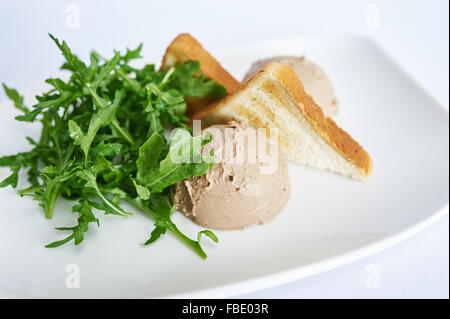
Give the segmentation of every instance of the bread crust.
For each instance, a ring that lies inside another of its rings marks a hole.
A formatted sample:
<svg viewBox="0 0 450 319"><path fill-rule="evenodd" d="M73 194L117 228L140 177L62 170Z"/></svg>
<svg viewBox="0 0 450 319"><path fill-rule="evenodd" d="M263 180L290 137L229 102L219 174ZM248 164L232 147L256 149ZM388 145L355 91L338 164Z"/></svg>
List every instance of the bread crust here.
<svg viewBox="0 0 450 319"><path fill-rule="evenodd" d="M363 177L369 176L372 172L373 164L371 157L362 147L359 143L352 138L348 133L343 130L330 118L325 117L321 108L314 102L313 98L306 93L300 80L293 69L286 65L274 62L271 62L243 85L240 90L211 105L195 114L191 119L206 119L212 117L214 118L216 112L225 107L229 99L243 91L252 84L253 80L265 73L269 73L277 78L277 79L287 92L295 101L298 109L308 120L317 133L335 150L344 158L358 169Z"/></svg>
<svg viewBox="0 0 450 319"><path fill-rule="evenodd" d="M161 70L167 69L168 67L172 66L168 60L174 57L177 63L184 62L191 60L195 60L200 62L200 67L202 74L204 74L206 78L213 80L224 86L229 94L239 89L241 83L234 78L229 72L225 70L219 62L206 50L203 47L194 37L187 33L182 33L177 36L167 48L162 61Z"/></svg>

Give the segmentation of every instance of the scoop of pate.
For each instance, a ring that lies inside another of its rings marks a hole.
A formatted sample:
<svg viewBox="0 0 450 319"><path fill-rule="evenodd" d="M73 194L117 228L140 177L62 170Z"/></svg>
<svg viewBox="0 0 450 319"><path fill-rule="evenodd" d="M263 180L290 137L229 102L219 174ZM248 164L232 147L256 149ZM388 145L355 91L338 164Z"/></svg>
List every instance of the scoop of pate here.
<svg viewBox="0 0 450 319"><path fill-rule="evenodd" d="M213 135L213 140L202 149L203 154L210 154L210 150L214 150L215 165L203 176L193 176L188 179L177 183L174 199L177 209L198 224L211 229L240 229L255 224L263 224L275 218L287 203L290 192L287 164L272 142L276 139L266 138L265 131L259 132L245 124L241 125L235 122L222 125L214 125L205 130Z"/></svg>

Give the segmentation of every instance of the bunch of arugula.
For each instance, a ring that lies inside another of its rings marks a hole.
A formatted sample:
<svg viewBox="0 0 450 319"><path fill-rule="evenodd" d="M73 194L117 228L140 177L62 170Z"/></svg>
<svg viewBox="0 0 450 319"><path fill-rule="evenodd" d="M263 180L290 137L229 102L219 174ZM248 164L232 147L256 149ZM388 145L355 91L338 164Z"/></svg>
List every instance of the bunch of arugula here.
<svg viewBox="0 0 450 319"><path fill-rule="evenodd" d="M39 140L27 138L32 147L30 151L0 158L0 167L10 167L12 174L0 183L0 187L10 186L17 187L20 169L26 169L30 186L17 192L22 196L29 195L39 202L47 218L52 218L55 201L60 197L78 201L71 210L78 215L76 226L56 229L71 232L69 236L61 240L50 243L45 247L57 247L73 240L76 246L81 243L90 224L100 224L94 213L101 210L106 214L125 216L132 215L121 207L125 201L153 218L155 227L145 245L152 243L168 230L203 258L207 258L199 242L203 234L218 242L217 238L210 230L199 231L197 240L193 240L184 235L170 219L175 208L171 194L173 185L183 179L204 174L213 164L212 156L204 157L194 145L202 146L212 140L193 136L189 130L177 130L169 142L164 135L166 127L189 129L183 124L187 121L185 97L204 97L211 96L218 99L226 94L225 88L214 81L208 81L198 75L199 63L193 60L164 71L156 71L154 65L149 64L141 68L131 67L129 62L140 57L141 45L135 50L127 50L124 55L116 51L110 60L104 58L94 51L90 55L89 67L72 53L67 44L50 35L66 60L61 68L72 73L68 81L57 78L46 79L52 89L35 98L39 102L30 109L25 105L23 97L15 90L3 84L6 95L14 102L14 106L23 113L14 119L26 122L41 121L42 129ZM187 145L189 151L180 161L180 155Z"/></svg>

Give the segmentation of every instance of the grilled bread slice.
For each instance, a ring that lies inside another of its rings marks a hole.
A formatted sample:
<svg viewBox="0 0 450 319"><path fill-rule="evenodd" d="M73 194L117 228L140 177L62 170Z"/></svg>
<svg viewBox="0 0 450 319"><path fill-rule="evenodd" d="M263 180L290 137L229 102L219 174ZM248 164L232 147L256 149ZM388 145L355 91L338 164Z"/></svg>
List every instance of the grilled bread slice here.
<svg viewBox="0 0 450 319"><path fill-rule="evenodd" d="M242 85L230 73L226 71L216 59L207 51L203 47L197 40L188 33L184 33L177 36L167 48L162 61L161 70L165 70L179 63L183 63L191 60L200 61L200 72L204 75L206 79L213 80L224 86L229 94L237 90ZM212 98L193 98L191 97L186 99L188 106L188 115L192 115L209 104L214 101Z"/></svg>
<svg viewBox="0 0 450 319"><path fill-rule="evenodd" d="M288 65L272 62L250 79L236 92L198 112L192 119L202 119L202 127L234 119L238 121L248 120L251 125L256 128L278 128L279 148L283 155L289 160L315 168L327 170L356 179L362 180L371 174L372 168L372 160L368 153L347 133L337 126L332 119L325 117L321 109L305 91L301 82L294 71Z"/></svg>

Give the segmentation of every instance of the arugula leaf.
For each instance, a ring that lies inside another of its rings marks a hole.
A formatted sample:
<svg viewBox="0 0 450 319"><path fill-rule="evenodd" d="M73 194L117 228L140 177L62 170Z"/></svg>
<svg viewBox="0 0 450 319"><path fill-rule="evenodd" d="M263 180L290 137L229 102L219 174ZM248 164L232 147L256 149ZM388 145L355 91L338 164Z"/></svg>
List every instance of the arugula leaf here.
<svg viewBox="0 0 450 319"><path fill-rule="evenodd" d="M41 171L41 173L43 180L42 189L36 192L35 200L36 199L40 201L40 205L44 210L46 218L50 218L52 217L54 205L58 197L61 193L61 184L66 181L73 176L73 173L68 172L64 172L63 174L52 176L53 174L49 175Z"/></svg>
<svg viewBox="0 0 450 319"><path fill-rule="evenodd" d="M101 142L97 144L94 148L91 148L92 151L94 155L99 155L112 157L121 154L125 147L123 144L119 143L111 142L113 143L105 143L105 141L101 141Z"/></svg>
<svg viewBox="0 0 450 319"><path fill-rule="evenodd" d="M211 157L205 157L199 156L199 149L196 150L195 145L201 146L201 136L192 137L188 131L179 128L172 138L167 156L159 163L159 168L150 167L144 172L138 164L138 173L142 184L150 188L152 192L159 193L169 186L175 184L180 181L192 176L199 176L205 174L208 169L214 164ZM140 158L147 156L140 154Z"/></svg>
<svg viewBox="0 0 450 319"><path fill-rule="evenodd" d="M208 237L216 243L220 242L219 241L217 237L214 233L209 230L203 230L198 233L198 242L200 242L202 234Z"/></svg>
<svg viewBox="0 0 450 319"><path fill-rule="evenodd" d="M200 148L211 140L193 136L187 126L186 105L185 98L189 96L219 99L226 93L222 86L199 75L199 63L192 61L178 65L166 71L157 71L152 63L141 68L131 67L130 62L141 57L142 44L135 49L127 49L123 55L117 50L108 60L95 51L91 52L88 63L84 62L75 55L66 42L49 35L66 60L61 68L71 73L67 80L52 77L44 81L52 87L36 97L37 103L30 108L25 107L23 97L15 90L3 84L4 91L21 114L15 117L17 121L40 122L42 128L39 137L26 137L32 149L18 154L0 157L0 167L9 167L13 172L0 183L0 187L17 187L21 170L27 171L29 185L18 191L20 196L30 196L40 204L47 218L52 218L55 202L61 197L79 202L71 209L78 215L75 226L57 228L58 230L72 232L66 238L50 243L46 247L57 247L72 241L77 245L84 241L90 223L99 223L92 209L101 211L108 215L131 216L123 207L124 202L130 204L153 219L155 228L146 244L152 243L168 231L204 259L206 255L199 243L202 234L208 236L213 240L217 239L211 232L205 231L199 233L196 241L184 235L170 219L176 208L170 198L174 183L186 178L203 174L213 165L211 156L201 156ZM177 132L169 142L164 137L167 127L184 128L184 132Z"/></svg>
<svg viewBox="0 0 450 319"><path fill-rule="evenodd" d="M17 91L17 90L7 87L6 84L2 83L5 93L9 99L13 101L15 107L25 113L29 112L28 108L24 105L23 98Z"/></svg>
<svg viewBox="0 0 450 319"><path fill-rule="evenodd" d="M76 75L78 76L80 80L84 81L84 79L83 74L86 69L86 65L73 54L65 41L62 41L62 43L51 34L49 33L50 38L54 41L57 46L61 51L63 55L66 59L68 64L72 67L72 70L74 70Z"/></svg>
<svg viewBox="0 0 450 319"><path fill-rule="evenodd" d="M77 172L77 176L81 179L85 181L84 187L85 187L87 192L93 193L100 199L103 204L103 208L106 214L112 214L116 215L125 216L132 215L132 213L124 211L121 207L109 199L103 194L98 185L96 180L96 176L92 172L87 170L82 169Z"/></svg>
<svg viewBox="0 0 450 319"><path fill-rule="evenodd" d="M45 82L51 85L60 92L69 91L75 93L77 88L76 87L69 84L58 78L50 78L46 80L45 81Z"/></svg>
<svg viewBox="0 0 450 319"><path fill-rule="evenodd" d="M148 185L151 181L151 174L157 170L162 151L165 145L164 139L158 132L154 132L151 136L139 149L139 156L136 162L137 168L137 179L140 183L144 185Z"/></svg>
<svg viewBox="0 0 450 319"><path fill-rule="evenodd" d="M104 80L116 67L121 59L120 52L117 52L111 60L106 62L99 73L94 76L95 81L94 79L93 85L95 89L101 84Z"/></svg>
<svg viewBox="0 0 450 319"><path fill-rule="evenodd" d="M116 91L116 95L113 103L108 107L101 109L91 117L91 118L87 134L84 134L81 129L75 121L69 119L69 127L70 135L74 140L74 144L80 146L84 153L87 160L89 153L89 149L92 142L99 129L103 126L110 124L113 120L116 112L123 97L123 93L120 91Z"/></svg>
<svg viewBox="0 0 450 319"><path fill-rule="evenodd" d="M124 64L128 64L131 60L141 58L143 57L140 54L143 46L142 42L141 44L139 44L137 48L133 50L131 50L127 48L127 50L125 54L121 59L122 60Z"/></svg>
<svg viewBox="0 0 450 319"><path fill-rule="evenodd" d="M0 167L11 166L9 167L16 166L29 166L33 160L37 152L33 151L28 151L30 152L17 153L19 154L0 157Z"/></svg>
<svg viewBox="0 0 450 319"><path fill-rule="evenodd" d="M171 215L175 210L175 206L170 206L165 198L159 194L152 195L150 202L154 205L146 205L149 203L138 199L128 201L136 207L142 210L152 217L155 221L155 227L151 234L149 239L143 245L149 245L155 241L168 230L195 252L202 258L206 258L206 255L200 244L200 240L201 234L204 234L212 239L216 242L218 241L217 237L210 231L203 231L199 233L197 241L191 239L184 235L171 220Z"/></svg>
<svg viewBox="0 0 450 319"><path fill-rule="evenodd" d="M28 112L23 115L19 115L14 118L19 121L30 122L34 122L34 121L39 114L41 113L42 109L38 108L36 109Z"/></svg>
<svg viewBox="0 0 450 319"><path fill-rule="evenodd" d="M58 247L72 240L74 240L75 245L79 245L84 239L84 233L89 230L88 224L94 222L99 226L99 221L92 212L92 208L90 202L87 200L80 200L79 204L73 206L72 211L79 213L78 222L77 226L69 227L59 227L55 229L62 231L73 231L72 235L69 236L64 239L50 243L44 247L53 248Z"/></svg>
<svg viewBox="0 0 450 319"><path fill-rule="evenodd" d="M0 167L11 166L16 164L20 155L21 154L16 154L18 155L12 155L0 157Z"/></svg>
<svg viewBox="0 0 450 319"><path fill-rule="evenodd" d="M19 166L11 166L12 174L3 180L0 184L0 188L2 188L10 185L11 186L14 188L17 187L18 179L18 175L20 168Z"/></svg>
<svg viewBox="0 0 450 319"><path fill-rule="evenodd" d="M148 188L139 184L134 180L133 179L133 183L135 187L139 198L143 200L148 200L150 197L150 192Z"/></svg>
<svg viewBox="0 0 450 319"><path fill-rule="evenodd" d="M193 97L200 97L211 96L216 99L220 99L226 95L226 89L221 85L213 81L205 81L205 75L194 76L200 72L200 63L197 61L187 61L189 62L179 64L173 73L170 78L170 84L184 96Z"/></svg>
<svg viewBox="0 0 450 319"><path fill-rule="evenodd" d="M154 230L151 232L151 236L150 237L143 245L149 245L154 242L162 235L166 233L167 228L164 226L160 226L158 222L157 223L156 221Z"/></svg>

